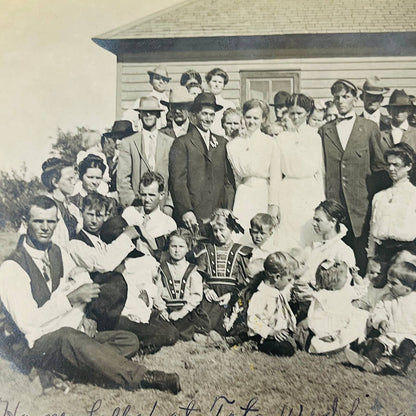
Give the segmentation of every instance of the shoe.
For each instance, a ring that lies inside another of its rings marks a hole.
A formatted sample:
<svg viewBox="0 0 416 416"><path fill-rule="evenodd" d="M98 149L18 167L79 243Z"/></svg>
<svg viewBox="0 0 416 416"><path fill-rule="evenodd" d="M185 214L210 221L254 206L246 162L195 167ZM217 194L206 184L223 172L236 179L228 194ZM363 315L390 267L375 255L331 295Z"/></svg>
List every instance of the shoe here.
<svg viewBox="0 0 416 416"><path fill-rule="evenodd" d="M376 366L377 372L382 373L387 373L394 374L405 375L408 366L407 362L399 357L394 357L384 356L377 362Z"/></svg>
<svg viewBox="0 0 416 416"><path fill-rule="evenodd" d="M206 345L209 337L206 335L199 333L195 333L193 336L193 340L197 343L202 345Z"/></svg>
<svg viewBox="0 0 416 416"><path fill-rule="evenodd" d="M179 375L175 373L167 373L160 371L146 371L143 377L143 379L140 385L141 388L156 389L163 391L167 391L172 393L176 395L181 391Z"/></svg>
<svg viewBox="0 0 416 416"><path fill-rule="evenodd" d="M376 373L377 372L376 367L368 358L363 355L361 355L354 351L348 348L347 347L344 351L346 358L350 364L354 365L353 366L361 368L368 372Z"/></svg>

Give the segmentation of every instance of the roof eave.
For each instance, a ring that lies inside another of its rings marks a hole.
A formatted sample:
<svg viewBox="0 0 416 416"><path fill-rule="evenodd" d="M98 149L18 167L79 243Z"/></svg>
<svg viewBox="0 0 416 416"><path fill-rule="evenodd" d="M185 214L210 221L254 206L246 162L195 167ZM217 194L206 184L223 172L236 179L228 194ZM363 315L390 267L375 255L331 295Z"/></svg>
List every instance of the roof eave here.
<svg viewBox="0 0 416 416"><path fill-rule="evenodd" d="M129 39L117 39L91 38L96 44L116 55L126 51L133 52L147 52L151 51L172 52L195 50L234 50L273 49L279 48L286 49L306 48L335 49L349 49L371 47L384 55L398 56L403 55L416 55L416 31L408 32L401 32L321 33L286 34L259 36L228 36L200 37Z"/></svg>

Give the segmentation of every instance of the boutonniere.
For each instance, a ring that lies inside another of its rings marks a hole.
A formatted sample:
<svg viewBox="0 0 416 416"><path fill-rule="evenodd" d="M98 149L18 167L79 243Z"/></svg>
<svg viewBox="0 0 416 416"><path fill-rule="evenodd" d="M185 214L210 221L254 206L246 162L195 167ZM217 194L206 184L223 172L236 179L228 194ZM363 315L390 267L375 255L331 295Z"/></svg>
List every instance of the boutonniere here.
<svg viewBox="0 0 416 416"><path fill-rule="evenodd" d="M210 143L209 141L210 147L215 148L218 146L218 142L215 136L211 135L210 138Z"/></svg>

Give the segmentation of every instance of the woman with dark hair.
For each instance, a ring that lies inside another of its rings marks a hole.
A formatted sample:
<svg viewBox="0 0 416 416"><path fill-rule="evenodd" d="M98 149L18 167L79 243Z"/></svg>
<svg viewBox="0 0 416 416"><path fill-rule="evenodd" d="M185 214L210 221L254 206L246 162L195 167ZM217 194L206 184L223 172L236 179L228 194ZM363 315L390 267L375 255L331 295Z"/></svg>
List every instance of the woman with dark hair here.
<svg viewBox="0 0 416 416"><path fill-rule="evenodd" d="M356 262L353 250L341 240L347 234L347 228L343 223L346 218L346 212L344 207L334 200L325 200L316 207L313 218L313 228L318 239L314 244L312 249L307 257L303 274L295 283L295 291L299 299L304 299L311 290L309 284L315 285L315 276L318 266L325 260L330 259L334 259L345 262L350 269L356 268Z"/></svg>
<svg viewBox="0 0 416 416"><path fill-rule="evenodd" d="M187 87L189 85L188 84L196 82L200 85L202 85L202 79L201 75L197 71L193 69L190 69L182 73L180 80L180 85L183 86Z"/></svg>
<svg viewBox="0 0 416 416"><path fill-rule="evenodd" d="M406 143L400 142L384 152L384 157L389 175L393 183L391 187L377 193L374 197L372 203L372 215L370 225L370 229L368 253L369 257L377 255L389 261L393 255L402 250L408 250L416 255L416 187L408 180L413 176L416 157L415 153L411 147Z"/></svg>
<svg viewBox="0 0 416 416"><path fill-rule="evenodd" d="M79 180L75 185L73 195L68 199L73 203L81 210L84 197L91 192L97 192L105 196L108 192L108 185L103 181L103 177L106 167L102 158L93 154L90 154L80 162L78 168Z"/></svg>
<svg viewBox="0 0 416 416"><path fill-rule="evenodd" d="M205 78L210 91L215 95L216 101L217 104L223 106L222 110L216 112L214 121L211 128L212 132L219 135L224 136L224 131L221 124L223 113L226 109L231 108L236 108L235 104L231 101L227 100L223 98L222 93L229 80L229 76L225 71L220 68L214 68L206 74Z"/></svg>
<svg viewBox="0 0 416 416"><path fill-rule="evenodd" d="M279 203L281 219L276 245L282 250L289 250L294 247L304 247L309 244L313 238L313 232L312 225L310 220L317 204L324 199L323 163L321 139L316 130L307 124L307 120L313 108L313 99L303 94L292 94L287 100L288 116L294 127L294 131L287 131L280 133L276 140L280 154L280 174L283 178L279 190Z"/></svg>
<svg viewBox="0 0 416 416"><path fill-rule="evenodd" d="M53 157L46 160L42 165L42 169L41 180L48 192L50 197L55 201L58 207L58 223L53 234L52 241L58 245L63 249L67 250L69 241L82 229L82 217L78 208L70 201L69 197L73 192L76 179L76 174L73 164L69 161Z"/></svg>
<svg viewBox="0 0 416 416"><path fill-rule="evenodd" d="M269 213L274 217L278 217L278 202L277 198L280 180L279 157L276 141L269 136L261 132L261 127L267 116L266 104L256 99L251 99L243 104L243 118L246 126L247 132L245 137L237 137L227 144L228 157L232 167L237 184L237 188L234 202L233 211L245 230L245 237L247 237L251 218L259 212Z"/></svg>

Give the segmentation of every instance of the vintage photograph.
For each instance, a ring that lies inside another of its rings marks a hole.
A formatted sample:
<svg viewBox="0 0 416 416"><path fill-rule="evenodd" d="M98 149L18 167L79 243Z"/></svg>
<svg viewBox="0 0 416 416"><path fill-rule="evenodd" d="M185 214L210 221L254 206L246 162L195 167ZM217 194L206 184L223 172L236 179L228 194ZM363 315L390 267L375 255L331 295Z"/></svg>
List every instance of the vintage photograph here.
<svg viewBox="0 0 416 416"><path fill-rule="evenodd" d="M3 32L0 42L1 106L5 128L0 143L0 415L9 416L405 416L416 415L416 6L414 0L308 0L59 0L0 0Z"/></svg>

